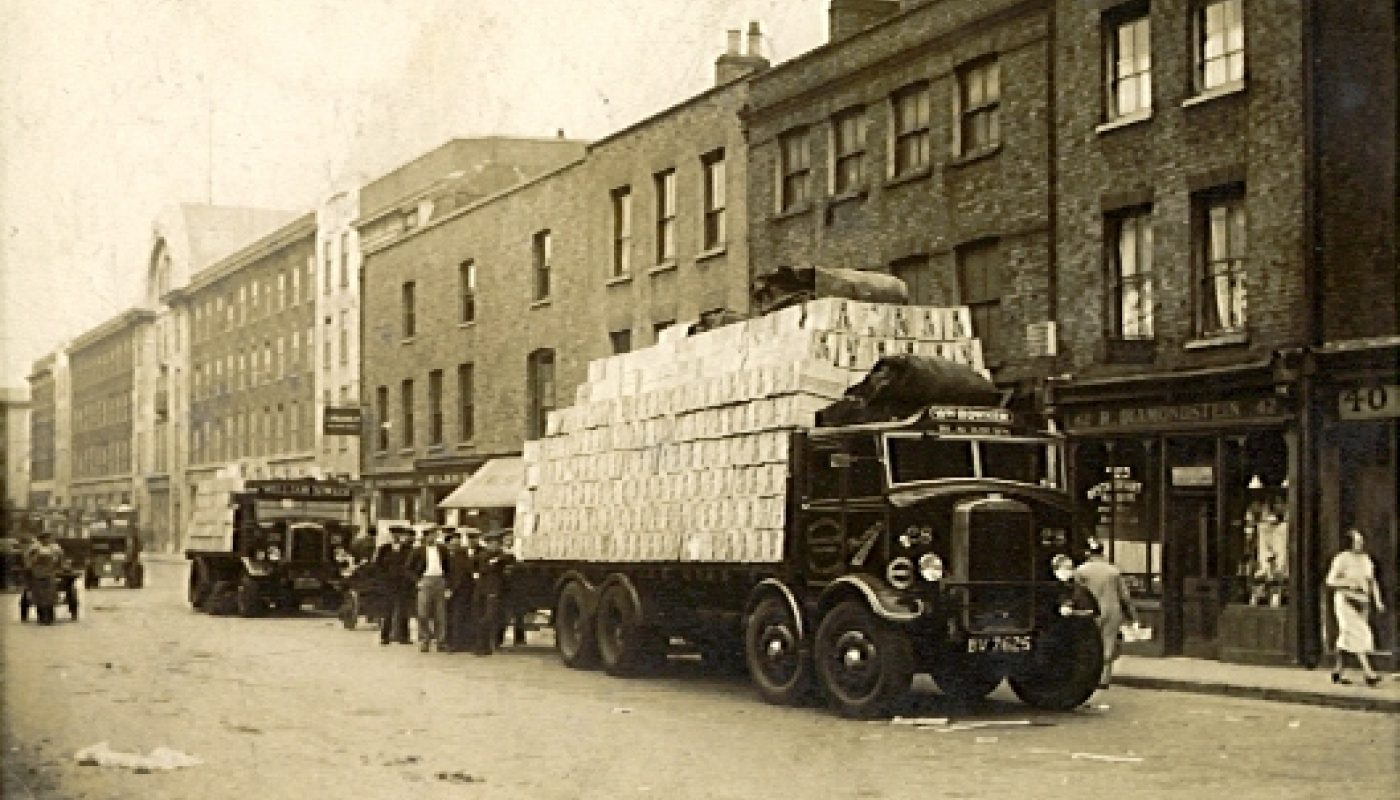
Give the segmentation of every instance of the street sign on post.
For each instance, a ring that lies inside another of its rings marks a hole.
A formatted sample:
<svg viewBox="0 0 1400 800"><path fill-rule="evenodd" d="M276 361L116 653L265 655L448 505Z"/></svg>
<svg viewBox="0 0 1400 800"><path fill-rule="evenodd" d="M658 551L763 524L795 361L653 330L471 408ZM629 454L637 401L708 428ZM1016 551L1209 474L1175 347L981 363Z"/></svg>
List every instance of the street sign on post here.
<svg viewBox="0 0 1400 800"><path fill-rule="evenodd" d="M362 410L358 407L325 407L323 421L323 435L360 436L362 429Z"/></svg>

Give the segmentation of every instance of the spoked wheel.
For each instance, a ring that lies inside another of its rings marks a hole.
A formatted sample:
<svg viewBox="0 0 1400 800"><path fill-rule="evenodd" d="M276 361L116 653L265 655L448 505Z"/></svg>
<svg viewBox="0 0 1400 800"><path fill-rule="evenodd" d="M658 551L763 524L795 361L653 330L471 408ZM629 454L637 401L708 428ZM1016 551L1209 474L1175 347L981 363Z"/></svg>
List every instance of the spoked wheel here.
<svg viewBox="0 0 1400 800"><path fill-rule="evenodd" d="M655 631L643 625L641 612L631 594L623 584L615 583L606 587L600 597L595 618L596 639L599 659L605 671L614 676L634 676L658 667L665 656L666 640Z"/></svg>
<svg viewBox="0 0 1400 800"><path fill-rule="evenodd" d="M913 678L913 651L908 639L888 624L880 620L861 602L845 600L830 611L818 627L815 645L816 670L833 708L845 717L865 718L885 713L893 701L907 692Z"/></svg>
<svg viewBox="0 0 1400 800"><path fill-rule="evenodd" d="M932 677L944 695L957 702L974 702L983 699L998 687L1004 678L1002 672L986 662L963 653L945 653L936 663L932 672Z"/></svg>
<svg viewBox="0 0 1400 800"><path fill-rule="evenodd" d="M1036 708L1055 711L1069 711L1085 703L1096 690L1102 672L1103 646L1095 620L1087 617L1069 617L1062 619L1046 633L1037 647L1032 666L1025 671L1009 676L1009 684L1019 699Z"/></svg>
<svg viewBox="0 0 1400 800"><path fill-rule="evenodd" d="M338 617L346 629L353 629L357 626L361 611L361 603L358 591L351 589L344 592L338 612Z"/></svg>
<svg viewBox="0 0 1400 800"><path fill-rule="evenodd" d="M264 604L259 586L256 581L246 574L240 581L236 590L235 600L237 612L242 617L257 617L264 611Z"/></svg>
<svg viewBox="0 0 1400 800"><path fill-rule="evenodd" d="M593 621L588 609L590 605L588 588L580 582L572 581L562 588L557 599L553 615L556 638L556 649L562 662L568 667L578 669L590 669L598 664L598 652Z"/></svg>
<svg viewBox="0 0 1400 800"><path fill-rule="evenodd" d="M779 705L794 705L804 703L810 699L812 687L812 665L810 659L804 654L797 620L787 604L775 596L760 600L749 618L745 630L744 648L749 673L756 689L764 701Z"/></svg>

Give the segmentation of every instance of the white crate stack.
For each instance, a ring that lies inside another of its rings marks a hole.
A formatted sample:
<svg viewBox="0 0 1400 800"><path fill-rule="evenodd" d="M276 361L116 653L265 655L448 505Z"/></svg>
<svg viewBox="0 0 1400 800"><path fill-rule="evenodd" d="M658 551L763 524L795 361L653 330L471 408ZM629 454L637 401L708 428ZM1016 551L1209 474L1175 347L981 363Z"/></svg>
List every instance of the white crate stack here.
<svg viewBox="0 0 1400 800"><path fill-rule="evenodd" d="M666 329L653 347L590 362L588 381L577 388L575 405L550 413L544 438L525 444L526 486L517 504L516 535L519 554L526 559L620 562L776 562L782 558L790 431L814 425L816 413L839 398L883 356L906 353L943 357L986 372L967 308L883 305L836 298L825 298L689 337L683 325Z"/></svg>

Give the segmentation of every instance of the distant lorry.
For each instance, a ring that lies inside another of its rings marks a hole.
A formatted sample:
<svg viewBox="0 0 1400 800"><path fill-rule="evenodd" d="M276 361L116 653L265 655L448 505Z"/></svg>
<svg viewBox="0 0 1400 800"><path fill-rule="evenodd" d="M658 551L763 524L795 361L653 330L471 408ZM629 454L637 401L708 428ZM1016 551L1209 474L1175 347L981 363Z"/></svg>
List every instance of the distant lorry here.
<svg viewBox="0 0 1400 800"><path fill-rule="evenodd" d="M336 551L348 547L355 531L352 523L354 486L339 480L296 479L248 480L222 477L203 489L188 532L187 558L191 563L187 599L196 610L253 617L271 608L296 609L311 602L324 610L339 606L342 580Z"/></svg>
<svg viewBox="0 0 1400 800"><path fill-rule="evenodd" d="M99 510L92 521L86 524L83 535L86 560L83 571L84 588L97 588L104 578L116 581L131 589L143 588L144 582L144 566L141 562L141 543L137 524L138 518L137 509L124 504L113 508Z"/></svg>
<svg viewBox="0 0 1400 800"><path fill-rule="evenodd" d="M664 335L658 347L595 363L574 407L554 413L545 438L526 445L527 485L515 512L520 560L514 575L517 607L552 610L558 656L566 665L628 676L658 665L673 639L686 639L712 663L746 667L761 698L794 705L820 693L843 716L864 717L885 713L918 673L929 673L944 693L964 701L983 697L1007 679L1018 698L1037 708L1067 710L1084 703L1097 687L1102 653L1091 610L1053 572L1055 557L1081 551L1064 474L1063 439L1046 426L1000 407L963 309L931 309L824 299L707 333Z"/></svg>

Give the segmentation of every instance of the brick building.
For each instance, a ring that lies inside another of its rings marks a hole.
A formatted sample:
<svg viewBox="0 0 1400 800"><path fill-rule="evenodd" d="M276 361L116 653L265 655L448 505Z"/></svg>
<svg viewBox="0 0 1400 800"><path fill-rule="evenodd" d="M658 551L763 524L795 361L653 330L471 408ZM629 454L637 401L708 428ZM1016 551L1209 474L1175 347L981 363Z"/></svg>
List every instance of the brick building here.
<svg viewBox="0 0 1400 800"><path fill-rule="evenodd" d="M84 511L93 511L131 503L135 495L135 464L133 452L135 437L135 380L141 341L154 315L142 309L131 309L78 337L67 348L71 374L72 454L71 505Z"/></svg>
<svg viewBox="0 0 1400 800"><path fill-rule="evenodd" d="M540 434L547 410L570 403L590 359L652 343L660 327L711 311L747 309L747 241L743 209L746 160L737 112L748 95L744 76L767 65L755 52L753 32L747 54L740 51L740 33L731 31L729 51L716 62L716 87L590 145L570 162L476 202L433 208L430 216L416 214L413 227L381 237L369 232L373 219L360 226L365 261L362 372L371 423L364 446L364 476L375 492L377 518L440 519L436 503L490 458L520 453L522 442Z"/></svg>
<svg viewBox="0 0 1400 800"><path fill-rule="evenodd" d="M28 506L29 488L31 417L31 399L28 388L0 388L0 507L4 512L0 517L0 530L10 530L12 513Z"/></svg>
<svg viewBox="0 0 1400 800"><path fill-rule="evenodd" d="M812 263L887 271L906 279L916 302L969 304L996 378L1027 407L1049 412L1068 429L1082 514L1126 571L1159 635L1146 651L1246 661L1317 661L1328 613L1318 585L1344 525L1363 524L1387 588L1395 585L1397 367L1394 4L1240 0L1096 0L1089 2L931 0L905 3L832 0L832 42L754 79L747 123L751 158L749 192L753 269ZM1383 647L1394 641L1393 615L1380 626Z"/></svg>
<svg viewBox="0 0 1400 800"><path fill-rule="evenodd" d="M60 442L64 439L58 435L59 421L59 397L68 393L58 389L61 382L66 390L67 381L66 354L60 349L36 360L27 379L31 402L30 425L29 471L30 483L26 506L37 509L63 503L66 496L67 478L60 480Z"/></svg>

